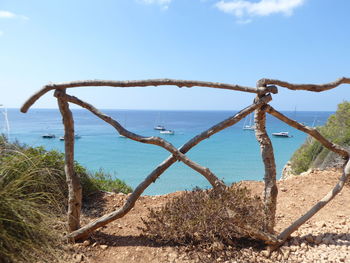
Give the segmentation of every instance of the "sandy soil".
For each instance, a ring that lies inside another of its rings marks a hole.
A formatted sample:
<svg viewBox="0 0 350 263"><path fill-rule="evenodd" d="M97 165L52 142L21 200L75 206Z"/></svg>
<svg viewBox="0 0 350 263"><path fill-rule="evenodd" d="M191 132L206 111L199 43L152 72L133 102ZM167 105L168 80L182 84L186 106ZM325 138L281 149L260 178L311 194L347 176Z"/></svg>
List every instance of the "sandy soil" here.
<svg viewBox="0 0 350 263"><path fill-rule="evenodd" d="M87 241L74 245L74 262L81 262L99 263L120 262L200 262L195 258L191 258L184 252L180 252L176 247L166 246L157 246L146 238L142 237L139 228L143 226L141 218L147 218L148 207L161 207L166 201L181 193L177 193L161 196L142 196L132 211L124 217L111 223L96 233ZM350 262L350 187L345 187L341 193L317 214L298 230L288 242L278 251L273 253L268 259L265 255L266 251L253 251L246 249L246 259L240 260L225 261L230 262ZM281 231L304 213L314 204L333 188L341 174L339 170L330 170L326 171L314 171L307 175L294 177L278 182L279 194L278 198L276 231ZM126 198L125 194L110 194L106 193L93 204L84 210L90 215L83 218L87 222L98 216L116 209L121 206ZM251 189L253 193L260 195L263 190L263 182L246 181L241 183ZM217 259L211 262L219 262Z"/></svg>

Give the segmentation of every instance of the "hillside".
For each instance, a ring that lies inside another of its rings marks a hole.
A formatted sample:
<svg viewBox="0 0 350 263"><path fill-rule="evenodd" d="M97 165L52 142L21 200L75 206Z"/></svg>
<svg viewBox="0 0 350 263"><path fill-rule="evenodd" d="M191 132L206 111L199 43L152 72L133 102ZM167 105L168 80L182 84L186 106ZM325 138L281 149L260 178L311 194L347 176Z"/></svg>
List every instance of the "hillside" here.
<svg viewBox="0 0 350 263"><path fill-rule="evenodd" d="M290 161L291 171L294 174L299 174L306 171L311 168L316 168L323 169L331 167L341 167L343 164L343 160L336 154L330 151L319 143L318 141L309 136L308 136L305 142L293 155ZM326 138L332 142L349 149L350 147L350 102L344 102L339 104L336 113L330 116L325 125L317 128L318 131Z"/></svg>
<svg viewBox="0 0 350 263"><path fill-rule="evenodd" d="M110 224L95 234L87 241L73 245L75 262L88 262L92 263L107 262L203 262L203 255L188 253L184 247L168 246L159 246L143 236L139 228L143 226L141 218L148 218L148 207L159 207L164 205L167 201L181 193L181 192L160 196L143 196L136 204L135 208L124 217ZM349 185L340 194L295 233L293 238L268 260L263 254L267 252L246 248L244 252L244 258L236 259L230 262L350 262L350 205L348 201L350 197ZM326 171L315 171L307 175L294 177L278 182L279 193L277 211L277 223L276 230L280 231L309 209L314 203L320 199L333 187L341 173L339 170L334 169ZM121 206L128 195L107 193L94 201L98 203L90 203L90 217L85 217L83 221L88 222L97 216L111 211ZM253 194L260 195L263 189L263 182L247 181L241 183L251 189ZM221 262L223 261L205 258L206 262ZM295 237L298 233L301 237Z"/></svg>

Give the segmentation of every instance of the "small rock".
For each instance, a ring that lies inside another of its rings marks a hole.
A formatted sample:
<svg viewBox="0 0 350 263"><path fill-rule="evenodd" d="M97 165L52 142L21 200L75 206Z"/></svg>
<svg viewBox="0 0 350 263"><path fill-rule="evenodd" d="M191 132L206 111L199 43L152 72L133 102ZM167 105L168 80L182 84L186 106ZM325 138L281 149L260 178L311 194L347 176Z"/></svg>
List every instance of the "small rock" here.
<svg viewBox="0 0 350 263"><path fill-rule="evenodd" d="M83 255L82 254L79 254L75 255L75 262L79 263L79 262L83 261Z"/></svg>
<svg viewBox="0 0 350 263"><path fill-rule="evenodd" d="M264 251L261 251L261 255L265 257L266 258L268 258L270 255L270 251L266 250L262 250Z"/></svg>
<svg viewBox="0 0 350 263"><path fill-rule="evenodd" d="M83 242L83 246L86 247L90 245L91 244L90 240L86 240Z"/></svg>
<svg viewBox="0 0 350 263"><path fill-rule="evenodd" d="M314 242L316 245L320 244L322 241L322 237L323 236L319 235L315 238Z"/></svg>
<svg viewBox="0 0 350 263"><path fill-rule="evenodd" d="M279 189L283 192L286 192L287 190L287 189L282 187Z"/></svg>
<svg viewBox="0 0 350 263"><path fill-rule="evenodd" d="M97 242L96 242L91 246L93 247L97 246Z"/></svg>
<svg viewBox="0 0 350 263"><path fill-rule="evenodd" d="M322 228L327 226L325 222L321 221L320 222L316 222L316 226L320 228Z"/></svg>
<svg viewBox="0 0 350 263"><path fill-rule="evenodd" d="M305 238L306 241L311 244L314 242L314 239L312 235L307 235Z"/></svg>
<svg viewBox="0 0 350 263"><path fill-rule="evenodd" d="M100 248L105 250L109 247L107 245L100 245Z"/></svg>

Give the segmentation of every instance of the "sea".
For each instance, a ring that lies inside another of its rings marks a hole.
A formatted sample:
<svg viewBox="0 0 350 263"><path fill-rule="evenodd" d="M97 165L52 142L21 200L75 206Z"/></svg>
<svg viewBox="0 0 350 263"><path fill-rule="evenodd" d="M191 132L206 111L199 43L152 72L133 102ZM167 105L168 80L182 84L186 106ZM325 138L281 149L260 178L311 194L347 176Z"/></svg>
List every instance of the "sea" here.
<svg viewBox="0 0 350 263"><path fill-rule="evenodd" d="M114 178L119 178L134 188L148 176L156 166L170 155L167 151L157 146L144 144L121 137L115 129L86 110L82 109L73 109L75 132L81 136L75 143L75 159L90 170L95 171L102 170L110 174ZM224 130L203 141L187 153L187 157L203 166L207 167L227 184L231 184L243 180L263 180L264 174L264 169L260 153L260 149L255 137L254 131L242 130L243 126L249 124L250 116L235 125ZM103 110L103 112L120 122L127 129L142 136L159 136L171 142L174 146L179 147L198 134L230 116L234 115L237 111L170 111L148 110ZM42 146L49 150L53 149L64 152L64 142L58 139L64 132L61 115L57 109L30 109L28 113L24 114L17 109L8 109L9 131L9 138L31 146ZM203 176L180 162L176 162L145 190L144 195L157 195L169 193L181 190L190 190L196 187L206 188L211 187ZM267 114L267 130L273 144L277 169L277 177L280 178L282 169L294 152L306 140L306 134L295 129ZM282 113L289 117L310 126L322 126L333 112L309 111L290 111ZM167 128L175 131L175 135L164 135L153 129L157 125L163 125ZM285 138L270 136L274 132L288 132L293 137ZM56 138L50 139L45 139L41 136L48 133L55 134Z"/></svg>

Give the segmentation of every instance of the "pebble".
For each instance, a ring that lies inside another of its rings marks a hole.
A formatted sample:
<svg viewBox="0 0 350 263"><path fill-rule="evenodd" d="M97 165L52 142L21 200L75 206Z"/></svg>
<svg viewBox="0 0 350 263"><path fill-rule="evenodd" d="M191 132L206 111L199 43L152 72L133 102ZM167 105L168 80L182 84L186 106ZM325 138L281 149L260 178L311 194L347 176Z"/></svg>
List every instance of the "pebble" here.
<svg viewBox="0 0 350 263"><path fill-rule="evenodd" d="M106 245L100 245L100 247L101 249L105 250L109 247Z"/></svg>
<svg viewBox="0 0 350 263"><path fill-rule="evenodd" d="M91 244L90 240L86 240L83 242L83 246L86 247L90 245Z"/></svg>

